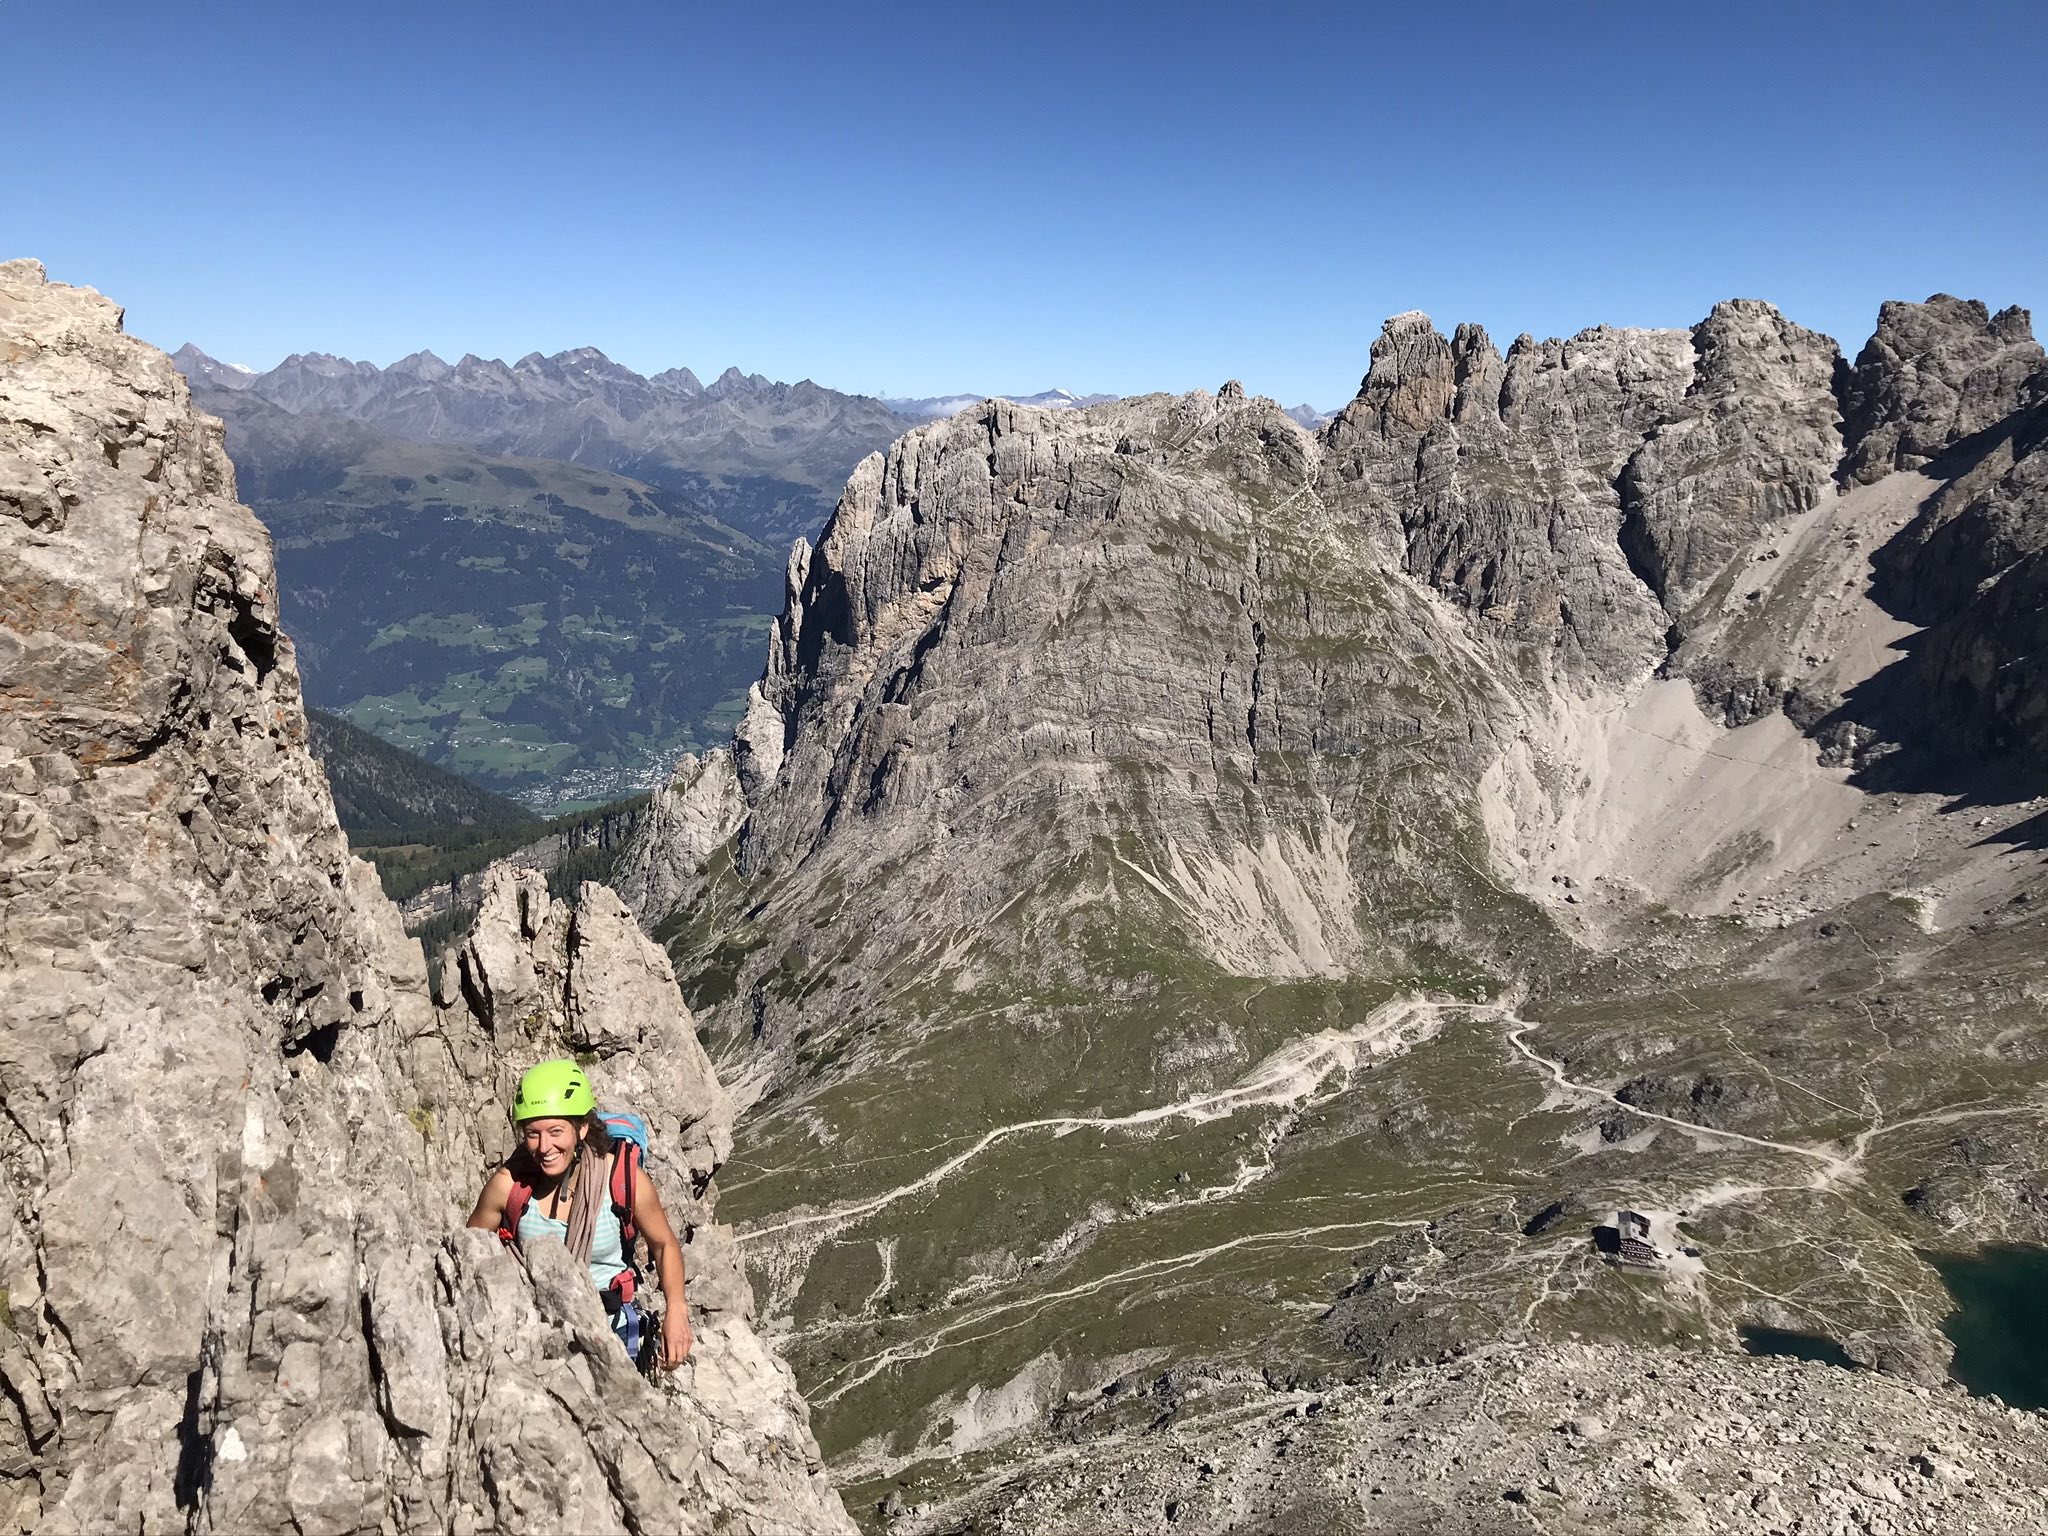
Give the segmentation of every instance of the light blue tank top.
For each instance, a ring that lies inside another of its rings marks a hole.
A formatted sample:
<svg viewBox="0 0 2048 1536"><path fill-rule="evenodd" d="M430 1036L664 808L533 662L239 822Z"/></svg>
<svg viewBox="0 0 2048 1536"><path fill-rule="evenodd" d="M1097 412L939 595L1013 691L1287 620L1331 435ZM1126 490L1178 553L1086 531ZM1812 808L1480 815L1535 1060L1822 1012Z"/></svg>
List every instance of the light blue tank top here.
<svg viewBox="0 0 2048 1536"><path fill-rule="evenodd" d="M607 1289L617 1275L628 1267L624 1258L620 1222L608 1198L597 1218L594 1230L589 1270L595 1287L600 1291ZM522 1214L517 1228L521 1245L540 1239L552 1238L566 1243L567 1223L551 1219L540 1213L540 1201L533 1201Z"/></svg>

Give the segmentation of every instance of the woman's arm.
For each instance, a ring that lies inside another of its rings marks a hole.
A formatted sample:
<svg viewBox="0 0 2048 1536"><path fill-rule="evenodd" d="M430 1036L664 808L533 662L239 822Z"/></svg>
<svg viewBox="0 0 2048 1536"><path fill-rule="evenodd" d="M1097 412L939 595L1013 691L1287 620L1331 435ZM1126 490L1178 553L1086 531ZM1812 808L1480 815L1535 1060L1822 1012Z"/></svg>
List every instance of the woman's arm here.
<svg viewBox="0 0 2048 1536"><path fill-rule="evenodd" d="M645 1176L644 1168L635 1183L633 1218L640 1234L645 1239L666 1302L660 1363L662 1368L671 1370L680 1365L692 1347L693 1339L684 1292L685 1272L680 1243L666 1215L652 1179Z"/></svg>
<svg viewBox="0 0 2048 1536"><path fill-rule="evenodd" d="M496 1230L501 1228L513 1182L509 1168L501 1167L487 1181L467 1222L467 1227Z"/></svg>

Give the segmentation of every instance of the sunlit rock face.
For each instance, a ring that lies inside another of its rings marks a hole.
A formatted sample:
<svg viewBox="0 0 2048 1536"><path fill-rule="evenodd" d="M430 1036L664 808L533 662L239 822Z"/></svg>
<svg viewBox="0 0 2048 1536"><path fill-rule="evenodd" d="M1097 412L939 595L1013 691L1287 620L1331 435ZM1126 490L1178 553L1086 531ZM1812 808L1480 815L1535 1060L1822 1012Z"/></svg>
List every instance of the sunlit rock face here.
<svg viewBox="0 0 2048 1536"><path fill-rule="evenodd" d="M1993 315L1982 302L1938 294L1923 303L1888 302L1881 307L1877 329L1841 386L1847 451L1840 470L1844 480L1868 483L1895 469L1920 468L1955 445L1993 425L2042 394L2043 349L2032 335L2029 312L2013 306Z"/></svg>
<svg viewBox="0 0 2048 1536"><path fill-rule="evenodd" d="M236 497L218 423L195 412L167 357L122 335L116 306L19 261L0 266L0 1060L6 1111L0 1146L15 1216L0 1235L8 1412L0 1416L0 1497L14 1526L51 1531L845 1530L786 1368L755 1338L729 1238L711 1223L710 1178L730 1149L731 1113L663 958L609 892L589 886L573 910L507 872L488 882L478 930L447 967L441 1005L369 866L350 858L307 739L291 642L280 630L268 537ZM504 1104L524 1063L573 1050L656 1125L662 1179L699 1271L699 1351L679 1390L663 1392L633 1376L588 1288L543 1253L530 1274L488 1234L456 1232L486 1171L509 1147Z"/></svg>

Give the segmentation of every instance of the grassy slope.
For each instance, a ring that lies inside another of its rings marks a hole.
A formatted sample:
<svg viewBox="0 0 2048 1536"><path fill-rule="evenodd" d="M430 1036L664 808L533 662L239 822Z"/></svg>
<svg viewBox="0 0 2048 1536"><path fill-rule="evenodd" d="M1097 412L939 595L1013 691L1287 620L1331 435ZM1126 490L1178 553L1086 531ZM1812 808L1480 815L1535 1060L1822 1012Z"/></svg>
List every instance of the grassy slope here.
<svg viewBox="0 0 2048 1536"><path fill-rule="evenodd" d="M1709 1118L1750 1143L1646 1120L1588 1092L1564 1092L1509 1039L1516 1016L1460 1010L1406 1053L1333 1075L1304 1102L1120 1129L1028 1129L997 1143L953 1174L869 1214L752 1241L758 1276L813 1405L822 1443L846 1475L951 1482L974 1464L934 1452L974 1447L982 1393L1045 1370L1062 1393L1191 1362L1334 1375L1518 1332L1733 1347L1740 1326L1761 1322L1835 1337L1865 1361L1926 1369L1922 1348L1951 1303L1925 1253L2013 1234L2013 1183L2038 1178L2047 1069L2032 995L2045 981L2037 923L1966 936L1931 970L1934 942L1866 914L1877 962L1816 968L1819 986L1773 978L1788 945L1828 949L1815 930L1790 939L1692 923L1645 925L1633 974L1551 953L1518 1017L1540 1021L1526 1043L1575 1081L1606 1090L1650 1074L1748 1089L1753 1109ZM1137 985L1108 1007L981 968L972 988L942 968L848 1031L883 1047L835 1082L833 1042L812 1045L826 1084L778 1094L751 1118L743 1156L725 1171L726 1211L761 1227L879 1197L929 1174L995 1127L1064 1114L1124 1114L1232 1083L1279 1045L1362 1017L1409 978L1269 983L1220 975L1149 943L1168 917L1125 907L1121 961L1098 954L1092 974ZM1705 1256L1697 1280L1672 1282L1611 1269L1595 1256L1587 1232L1617 1205L1694 1212L1680 1230ZM1333 1300L1368 1278L1358 1340L1328 1320ZM1524 1230L1560 1202L1567 1212L1547 1230Z"/></svg>

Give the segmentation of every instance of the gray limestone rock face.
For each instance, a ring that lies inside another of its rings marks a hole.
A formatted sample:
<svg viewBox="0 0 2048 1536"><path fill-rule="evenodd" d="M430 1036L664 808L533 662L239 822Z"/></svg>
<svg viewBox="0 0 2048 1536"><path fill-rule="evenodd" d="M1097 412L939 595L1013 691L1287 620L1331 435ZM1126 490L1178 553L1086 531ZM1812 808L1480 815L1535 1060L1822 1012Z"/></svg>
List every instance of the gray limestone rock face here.
<svg viewBox="0 0 2048 1536"><path fill-rule="evenodd" d="M1766 303L1740 299L1720 304L1693 331L1694 378L1677 412L1655 428L1621 473L1621 545L1638 573L1674 616L1681 616L1698 589L1724 571L1764 528L1811 509L1834 493L1833 472L1842 451L1833 382L1840 359L1833 340L1792 324Z"/></svg>
<svg viewBox="0 0 2048 1536"><path fill-rule="evenodd" d="M2048 544L2048 397L2003 421L1975 460L1929 498L1903 532L1876 555L1882 591L1904 613L1923 622L1938 622L1963 612L2008 569Z"/></svg>
<svg viewBox="0 0 2048 1536"><path fill-rule="evenodd" d="M1911 688L1916 695L1940 700L1938 720L1955 732L1958 745L1980 748L2037 766L2048 752L2048 547L2038 547L2001 573L1977 601L1929 632L1911 661ZM2048 535L2048 505L2036 500L2036 531Z"/></svg>
<svg viewBox="0 0 2048 1536"><path fill-rule="evenodd" d="M1841 713L1889 746L1910 745L1920 732L1937 733L1953 749L2035 764L2048 740L2048 703L2044 703L2042 604L2048 581L2048 398L1979 433L1968 461L1926 497L1911 520L1872 557L1880 596L1903 617L1926 627L1896 675L1873 699L1852 704Z"/></svg>
<svg viewBox="0 0 2048 1536"><path fill-rule="evenodd" d="M685 754L666 782L653 793L634 834L622 852L612 876L619 895L649 928L683 905L699 883L705 861L731 838L743 819L746 804L734 764L735 748L720 746L703 755Z"/></svg>
<svg viewBox="0 0 2048 1536"><path fill-rule="evenodd" d="M1847 681L1832 661L1843 588L1861 580L1858 546L1896 531L1888 510L1832 512L1844 447L1837 347L1756 300L1729 300L1689 331L1591 330L1567 340L1518 339L1504 358L1476 325L1445 337L1416 312L1387 321L1357 398L1318 436L1238 389L1049 414L998 401L921 428L857 467L817 548L798 543L765 668L726 763L685 761L626 857L621 889L644 922L658 923L699 891L722 842L743 879L759 880L829 847L868 847L853 863L966 837L1016 861L1016 826L1074 829L1115 819L1116 772L1164 775L1144 788L1149 822L1224 866L1267 842L1261 819L1304 824L1266 754L1307 754L1325 802L1376 782L1365 762L1399 734L1473 773L1537 700L1628 691L1654 675L1689 679L1707 715L1734 726L1781 710L1804 730L1835 720ZM1343 914L1359 876L1333 830L1275 854L1301 892L1257 897L1283 936L1227 963L1340 965L1356 925ZM2033 470L2022 432L1918 524L1925 542L1983 545L1977 571L2033 547L2012 513ZM1859 376L1870 390L1903 398L1899 357L1935 378L1970 349L1907 343L1971 307L1892 306ZM2021 321L1985 320L2000 359L1957 375L1968 422L1996 406L2007 363L2027 355ZM1253 783L1259 808L1241 825L1222 777ZM1985 668L1982 640L1952 652L1949 669ZM936 900L973 905L969 881L951 881ZM1432 701L1428 710L1395 707L1404 685Z"/></svg>
<svg viewBox="0 0 2048 1536"><path fill-rule="evenodd" d="M995 402L919 428L857 469L821 542L791 566L801 585L772 634L766 670L741 738L750 762L763 765L785 741L774 774L752 772L734 859L748 880L790 869L821 848L855 889L873 863L910 858L926 888L916 904L874 912L876 924L980 920L1009 898L1026 869L1049 870L1109 838L1133 795L1144 795L1150 825L1176 846L1218 964L1255 974L1331 971L1356 947L1356 883L1407 878L1402 869L1351 867L1352 840L1370 830L1329 814L1327 802L1387 758L1459 755L1484 726L1484 693L1430 601L1404 579L1385 579L1364 532L1324 508L1318 443L1272 402L1224 390L1055 412ZM1453 676L1451 715L1425 730L1391 680L1405 668ZM1300 782L1286 765L1317 752L1331 765L1328 782ZM1340 591L1318 579L1330 568L1350 573ZM1245 847L1255 862L1225 874Z"/></svg>
<svg viewBox="0 0 2048 1536"><path fill-rule="evenodd" d="M1569 683L1620 683L1663 661L1668 629L1763 529L1815 506L1829 492L1841 448L1833 386L1838 355L1831 340L1791 324L1765 303L1738 299L1720 305L1691 332L1595 329L1561 342L1519 338L1504 360L1477 326L1461 326L1447 343L1419 313L1389 319L1358 397L1327 430L1326 495L1378 528L1391 557L1526 650L1549 675Z"/></svg>
<svg viewBox="0 0 2048 1536"><path fill-rule="evenodd" d="M1666 619L1655 595L1631 567L1616 537L1622 514L1615 481L1651 431L1681 414L1696 366L1688 333L1595 329L1565 341L1519 338L1503 360L1481 329L1467 325L1447 343L1423 315L1408 314L1387 321L1359 395L1325 431L1324 496L1367 524L1403 568L1528 649L1537 665L1553 676L1616 680L1636 674L1660 654Z"/></svg>
<svg viewBox="0 0 2048 1536"><path fill-rule="evenodd" d="M20 261L0 266L0 1075L0 1151L12 1217L0 1230L6 1408L0 1411L0 1504L16 1527L52 1531L506 1531L532 1529L846 1531L788 1374L749 1330L730 1244L710 1226L711 1177L730 1146L730 1113L664 960L609 892L589 887L574 908L548 901L538 877L497 879L443 1008L430 1001L422 962L368 865L350 858L307 738L292 644L279 628L269 538L235 495L218 423L196 413L167 357L121 334L118 308ZM567 1051L586 1052L605 1096L626 1098L656 1125L656 1176L706 1272L695 1393L641 1383L610 1339L590 1290L543 1249L524 1267L488 1235L458 1231L485 1173L509 1149L508 1092L523 1064Z"/></svg>
<svg viewBox="0 0 2048 1536"><path fill-rule="evenodd" d="M1847 451L1840 473L1846 482L1869 484L1895 469L1916 468L2040 395L2044 353L2032 335L2028 311L2013 306L1992 315L1983 303L1938 293L1923 303L1887 302L1881 308L1877 330L1841 385L1843 430Z"/></svg>

